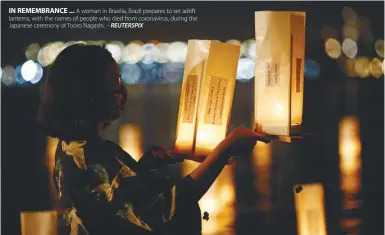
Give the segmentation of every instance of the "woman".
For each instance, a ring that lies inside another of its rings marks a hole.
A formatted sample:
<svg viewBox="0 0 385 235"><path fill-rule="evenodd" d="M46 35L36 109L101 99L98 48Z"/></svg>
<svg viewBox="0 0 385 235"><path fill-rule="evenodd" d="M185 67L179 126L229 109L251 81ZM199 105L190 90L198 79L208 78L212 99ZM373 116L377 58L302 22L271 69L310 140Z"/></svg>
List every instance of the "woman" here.
<svg viewBox="0 0 385 235"><path fill-rule="evenodd" d="M231 132L202 162L196 169L178 183L163 179L158 179L152 174L153 170L165 165L182 161L185 159L197 161L194 155L172 154L162 147L153 147L137 162L117 145L100 138L100 132L113 121L119 118L126 104L127 93L120 77L118 66L109 52L100 46L90 46L75 44L64 49L58 56L52 66L45 84L45 95L41 104L38 119L40 125L47 134L60 140L56 151L55 178L59 200L58 209L62 223L60 233L75 235L87 234L91 235L150 234L186 234L196 235L201 233L201 222L198 202L212 184L231 156L242 155L251 151L257 140L267 142L267 138L248 129L237 129Z"/></svg>

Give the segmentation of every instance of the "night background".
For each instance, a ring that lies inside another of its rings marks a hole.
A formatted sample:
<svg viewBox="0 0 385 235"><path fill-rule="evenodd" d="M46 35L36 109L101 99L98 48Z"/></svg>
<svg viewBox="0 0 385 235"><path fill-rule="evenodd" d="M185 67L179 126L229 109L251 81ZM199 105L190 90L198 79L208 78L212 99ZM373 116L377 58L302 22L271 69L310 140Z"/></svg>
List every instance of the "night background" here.
<svg viewBox="0 0 385 235"><path fill-rule="evenodd" d="M114 57L119 61L122 76L129 92L129 104L123 117L112 125L103 133L103 137L118 143L137 159L148 146L163 145L171 149L174 145L181 85L187 41L191 39L208 39L242 45L242 56L239 61L236 85L229 129L242 125L252 128L254 95L253 60L250 53L255 36L254 11L266 10L306 11L305 78L303 124L306 133L317 133L290 144L275 141L267 146L257 146L251 157L243 160L232 169L226 169L218 180L218 187L226 186L222 194L234 195L221 200L220 194L211 193L201 206L201 210L210 212L210 221L203 221L203 234L275 235L280 234L297 234L293 184L322 183L325 191L325 209L328 234L384 235L384 125L384 78L383 74L384 2L187 2L183 3L119 2L1 2L2 30L1 46L2 150L1 156L2 168L2 234L20 234L20 211L53 210L53 198L50 187L49 168L52 163L48 160L55 141L48 138L36 128L35 119L43 82L47 69L61 49L77 40L90 44L107 43ZM91 8L195 8L198 21L187 23L161 23L147 24L144 29L103 29L95 30L9 29L8 11L9 7L62 7L86 9ZM354 174L344 174L340 167L343 153L358 157ZM185 176L187 167L177 165L166 169L164 173L177 177ZM23 63L34 61L38 68L32 76L22 72ZM343 147L343 136L347 136L348 147ZM154 58L150 53L159 53Z"/></svg>

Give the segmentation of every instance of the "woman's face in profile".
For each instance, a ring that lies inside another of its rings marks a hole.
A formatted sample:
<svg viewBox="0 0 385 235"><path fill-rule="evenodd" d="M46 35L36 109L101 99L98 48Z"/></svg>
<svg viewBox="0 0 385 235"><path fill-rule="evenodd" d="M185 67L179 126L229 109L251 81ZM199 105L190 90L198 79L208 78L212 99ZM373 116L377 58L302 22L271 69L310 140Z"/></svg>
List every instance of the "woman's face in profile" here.
<svg viewBox="0 0 385 235"><path fill-rule="evenodd" d="M116 106L120 106L122 101L126 99L127 99L127 97L123 97L127 94L123 92L122 91L122 86L124 86L122 83L121 77L118 64L114 62L109 65L107 71L107 81L108 91L114 95L117 99L116 100Z"/></svg>

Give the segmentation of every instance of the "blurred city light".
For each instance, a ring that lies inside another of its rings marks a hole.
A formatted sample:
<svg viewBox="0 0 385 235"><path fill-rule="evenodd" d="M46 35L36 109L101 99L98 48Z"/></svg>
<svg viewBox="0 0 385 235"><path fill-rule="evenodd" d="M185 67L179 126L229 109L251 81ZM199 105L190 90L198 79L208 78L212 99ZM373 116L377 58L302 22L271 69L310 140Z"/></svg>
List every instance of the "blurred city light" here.
<svg viewBox="0 0 385 235"><path fill-rule="evenodd" d="M229 39L231 40L226 41L226 43L239 46L240 46L241 48L242 44L239 40L233 39Z"/></svg>
<svg viewBox="0 0 385 235"><path fill-rule="evenodd" d="M133 64L123 63L121 64L120 65L120 69L121 77L124 83L127 84L134 84L138 82L140 80L142 72L140 68L137 64Z"/></svg>
<svg viewBox="0 0 385 235"><path fill-rule="evenodd" d="M331 27L325 26L322 30L322 36L325 41L329 39L330 38L338 38L339 36L338 32L333 28Z"/></svg>
<svg viewBox="0 0 385 235"><path fill-rule="evenodd" d="M142 46L143 56L141 61L145 64L151 64L155 62L156 60L157 55L159 54L159 50L158 47L151 43L147 43Z"/></svg>
<svg viewBox="0 0 385 235"><path fill-rule="evenodd" d="M38 83L41 80L43 76L43 72L44 72L42 67L39 63L35 63L37 68L37 71L35 77L31 80L29 81L33 84L34 84Z"/></svg>
<svg viewBox="0 0 385 235"><path fill-rule="evenodd" d="M348 58L344 60L344 71L346 76L349 77L356 77L359 75L356 73L355 66L356 60L354 59L350 59Z"/></svg>
<svg viewBox="0 0 385 235"><path fill-rule="evenodd" d="M237 80L242 82L246 82L254 77L255 71L255 62L249 58L241 58L238 63L237 73L236 78Z"/></svg>
<svg viewBox="0 0 385 235"><path fill-rule="evenodd" d="M120 63L122 60L122 55L123 45L119 43L115 42L109 42L105 47L111 54L114 59L117 63Z"/></svg>
<svg viewBox="0 0 385 235"><path fill-rule="evenodd" d="M357 20L358 18L357 14L352 8L348 7L344 7L342 11L342 15L344 20L346 24L355 25L357 24Z"/></svg>
<svg viewBox="0 0 385 235"><path fill-rule="evenodd" d="M304 74L305 78L310 79L315 79L319 77L320 73L320 66L316 61L312 60L305 60L304 69Z"/></svg>
<svg viewBox="0 0 385 235"><path fill-rule="evenodd" d="M1 80L3 84L7 86L11 86L15 83L16 79L16 74L15 70L13 66L5 66L2 71L2 75Z"/></svg>
<svg viewBox="0 0 385 235"><path fill-rule="evenodd" d="M373 77L378 78L376 79L380 78L383 74L383 65L382 61L377 58L373 58L370 63L370 71Z"/></svg>
<svg viewBox="0 0 385 235"><path fill-rule="evenodd" d="M241 46L241 55L244 57L251 58L249 59L255 60L255 56L256 52L255 50L256 42L254 39L250 39L245 41L244 41ZM254 52L253 50L254 47ZM250 53L251 51L251 55Z"/></svg>
<svg viewBox="0 0 385 235"><path fill-rule="evenodd" d="M158 43L160 44L156 44L157 49L157 53L155 57L155 61L158 63L167 63L169 61L168 56L169 44L167 43Z"/></svg>
<svg viewBox="0 0 385 235"><path fill-rule="evenodd" d="M357 41L359 37L359 33L356 25L345 24L343 27L343 36L345 39L348 38L354 41Z"/></svg>
<svg viewBox="0 0 385 235"><path fill-rule="evenodd" d="M125 47L124 48L122 54L122 58L123 62L130 64L135 64L139 62L143 57L143 55L142 44L141 44L137 42L131 42Z"/></svg>
<svg viewBox="0 0 385 235"><path fill-rule="evenodd" d="M375 43L375 50L378 55L383 58L384 56L384 40L382 39L378 39Z"/></svg>
<svg viewBox="0 0 385 235"><path fill-rule="evenodd" d="M342 45L342 50L343 52L347 57L352 59L355 58L358 52L358 50L357 45L355 41L349 38L345 38Z"/></svg>
<svg viewBox="0 0 385 235"><path fill-rule="evenodd" d="M328 38L325 42L325 51L330 58L336 59L340 57L341 55L341 46L339 42L336 39L332 38Z"/></svg>
<svg viewBox="0 0 385 235"><path fill-rule="evenodd" d="M169 47L167 54L168 57L171 62L179 63L181 62L185 62L185 61L187 54L187 43L183 42L174 42L170 44Z"/></svg>
<svg viewBox="0 0 385 235"><path fill-rule="evenodd" d="M366 57L360 57L355 60L355 64L354 66L355 70L359 77L363 78L367 78L370 74L370 62L368 58Z"/></svg>
<svg viewBox="0 0 385 235"><path fill-rule="evenodd" d="M32 60L37 61L37 57L40 49L40 45L37 43L33 43L29 45L25 51L25 56L27 60Z"/></svg>
<svg viewBox="0 0 385 235"><path fill-rule="evenodd" d="M30 60L28 60L22 65L21 70L21 74L23 78L25 81L29 81L33 80L36 76L38 69L34 61Z"/></svg>
<svg viewBox="0 0 385 235"><path fill-rule="evenodd" d="M184 64L180 63L176 63L168 62L163 65L160 71L161 73L161 78L162 80L170 82L170 83L179 82L182 80L184 71Z"/></svg>

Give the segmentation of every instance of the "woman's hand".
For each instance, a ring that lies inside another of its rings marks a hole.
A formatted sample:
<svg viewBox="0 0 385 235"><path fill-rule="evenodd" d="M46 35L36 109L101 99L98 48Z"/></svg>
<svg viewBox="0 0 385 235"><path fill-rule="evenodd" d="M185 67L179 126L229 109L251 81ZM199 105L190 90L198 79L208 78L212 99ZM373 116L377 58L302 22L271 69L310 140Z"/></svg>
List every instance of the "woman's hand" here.
<svg viewBox="0 0 385 235"><path fill-rule="evenodd" d="M260 141L265 143L269 143L271 140L268 135L262 133L258 133L251 130L252 129L244 128L236 128L228 135L222 143L225 147L225 153L229 155L230 156L241 156L250 154L255 146L257 141Z"/></svg>

